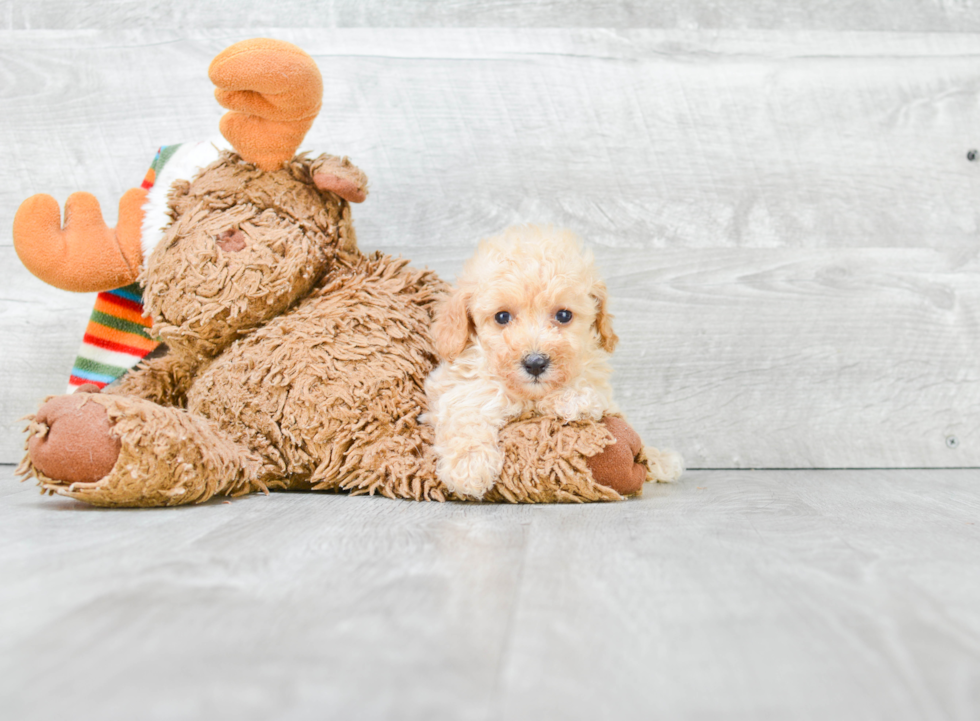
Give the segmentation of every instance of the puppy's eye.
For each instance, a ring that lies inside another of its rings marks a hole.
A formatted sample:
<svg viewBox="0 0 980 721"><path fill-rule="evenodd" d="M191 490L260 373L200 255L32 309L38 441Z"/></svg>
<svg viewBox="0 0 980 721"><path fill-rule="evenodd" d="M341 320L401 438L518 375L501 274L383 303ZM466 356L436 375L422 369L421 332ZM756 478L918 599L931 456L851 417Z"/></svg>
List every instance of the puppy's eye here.
<svg viewBox="0 0 980 721"><path fill-rule="evenodd" d="M556 320L561 324L565 324L569 323L572 319L573 315L571 311L566 309L558 310L555 316Z"/></svg>
<svg viewBox="0 0 980 721"><path fill-rule="evenodd" d="M496 313L494 317L495 321L500 325L505 325L510 322L511 318L511 314L506 311L501 311Z"/></svg>

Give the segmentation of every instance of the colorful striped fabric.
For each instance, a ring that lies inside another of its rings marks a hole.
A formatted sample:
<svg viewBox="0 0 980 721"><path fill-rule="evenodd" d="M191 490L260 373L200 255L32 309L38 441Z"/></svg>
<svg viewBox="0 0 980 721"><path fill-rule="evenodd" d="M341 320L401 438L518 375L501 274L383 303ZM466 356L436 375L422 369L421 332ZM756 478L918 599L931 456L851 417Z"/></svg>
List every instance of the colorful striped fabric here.
<svg viewBox="0 0 980 721"><path fill-rule="evenodd" d="M124 287L99 293L77 357L69 379L68 390L69 394L85 383L93 383L101 389L119 378L131 369L160 344L149 336L150 320L143 315L142 290L137 282ZM159 172L179 146L166 146L159 149L142 184L143 189L152 188Z"/></svg>
<svg viewBox="0 0 980 721"><path fill-rule="evenodd" d="M141 185L142 188L148 190L153 187L157 176L160 171L181 145L176 145L164 146L158 149L154 160Z"/></svg>
<svg viewBox="0 0 980 721"><path fill-rule="evenodd" d="M120 377L137 364L160 343L147 335L151 321L143 315L141 288L137 282L125 287L99 293L69 380L68 392L72 392L79 386L86 383L93 383L101 389Z"/></svg>

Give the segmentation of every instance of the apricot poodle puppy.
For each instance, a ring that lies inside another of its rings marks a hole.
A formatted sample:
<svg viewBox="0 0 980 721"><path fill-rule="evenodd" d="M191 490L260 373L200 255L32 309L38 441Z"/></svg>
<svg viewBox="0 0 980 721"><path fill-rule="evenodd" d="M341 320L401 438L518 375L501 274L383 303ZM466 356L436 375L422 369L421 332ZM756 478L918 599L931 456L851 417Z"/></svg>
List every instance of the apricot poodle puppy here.
<svg viewBox="0 0 980 721"><path fill-rule="evenodd" d="M502 472L503 456L498 446L498 431L508 421L528 411L569 420L598 419L617 410L612 398L608 358L618 341L607 309L607 288L597 273L592 256L571 232L532 225L511 227L498 236L482 241L473 257L465 265L454 290L436 311L433 327L434 346L442 361L426 380L428 410L422 419L434 427L438 478L456 494L482 498Z"/></svg>

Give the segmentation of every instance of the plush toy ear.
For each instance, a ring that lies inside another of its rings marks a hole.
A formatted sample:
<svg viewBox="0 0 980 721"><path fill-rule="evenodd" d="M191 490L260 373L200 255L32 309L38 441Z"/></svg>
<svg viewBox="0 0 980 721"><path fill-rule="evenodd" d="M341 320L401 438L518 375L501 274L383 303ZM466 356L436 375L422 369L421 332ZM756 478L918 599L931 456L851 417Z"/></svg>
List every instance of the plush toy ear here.
<svg viewBox="0 0 980 721"><path fill-rule="evenodd" d="M597 314L594 323L594 327L600 339L600 347L604 350L611 353L615 348L619 340L612 327L613 316L607 310L608 293L605 283L601 281L597 281L593 288L591 295L596 304Z"/></svg>
<svg viewBox="0 0 980 721"><path fill-rule="evenodd" d="M366 174L351 162L347 157L341 158L334 156L322 155L313 162L311 169L314 183L319 189L333 192L349 202L360 203L364 201L368 194Z"/></svg>
<svg viewBox="0 0 980 721"><path fill-rule="evenodd" d="M471 341L471 335L475 330L468 309L470 294L455 288L450 295L436 309L432 329L432 334L435 350L441 360L452 361L462 353Z"/></svg>

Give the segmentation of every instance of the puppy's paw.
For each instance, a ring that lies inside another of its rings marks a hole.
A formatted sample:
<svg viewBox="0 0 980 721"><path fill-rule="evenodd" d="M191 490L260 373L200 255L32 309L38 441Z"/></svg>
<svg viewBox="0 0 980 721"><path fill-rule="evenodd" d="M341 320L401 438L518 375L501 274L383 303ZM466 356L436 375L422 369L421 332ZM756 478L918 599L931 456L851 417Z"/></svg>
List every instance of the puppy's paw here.
<svg viewBox="0 0 980 721"><path fill-rule="evenodd" d="M600 420L608 409L609 404L598 392L590 388L583 392L565 391L554 402L554 414L565 421L576 421L588 419Z"/></svg>
<svg viewBox="0 0 980 721"><path fill-rule="evenodd" d="M672 450L661 450L651 447L644 447L643 452L649 464L653 481L660 482L675 482L680 478L685 470L684 458L677 452Z"/></svg>
<svg viewBox="0 0 980 721"><path fill-rule="evenodd" d="M490 490L499 476L503 465L503 454L495 447L474 447L453 459L443 458L437 463L436 474L449 490L457 495L480 499Z"/></svg>

